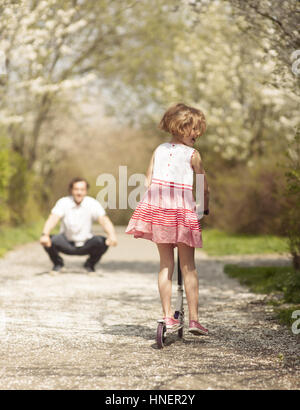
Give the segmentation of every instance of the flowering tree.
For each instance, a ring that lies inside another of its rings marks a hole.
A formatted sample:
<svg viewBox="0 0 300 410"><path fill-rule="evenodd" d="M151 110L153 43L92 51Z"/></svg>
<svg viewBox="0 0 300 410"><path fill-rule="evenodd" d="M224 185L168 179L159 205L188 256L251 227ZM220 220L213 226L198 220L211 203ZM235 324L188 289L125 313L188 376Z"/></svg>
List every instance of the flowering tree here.
<svg viewBox="0 0 300 410"><path fill-rule="evenodd" d="M240 0L227 0L239 14L244 16L246 20L250 23L250 28L261 36L269 38L271 47L276 50L279 61L283 62L285 65L290 66L291 60L291 53L295 50L300 49L299 26L299 0L284 0L280 1L274 0L250 0L246 1ZM200 2L203 0L195 0Z"/></svg>
<svg viewBox="0 0 300 410"><path fill-rule="evenodd" d="M128 72L137 68L133 54L129 55L126 49L131 46L138 55L140 49L142 55L144 48L144 35L150 27L155 31L155 23L158 34L161 21L157 18L157 8L153 13L144 0L140 2L126 0L119 2L104 0L91 1L67 0L49 0L45 1L25 0L14 1L0 0L0 49L5 56L6 74L0 77L0 123L6 127L6 133L10 136L14 151L19 152L27 161L30 169L39 170L46 157L41 157L41 147L46 144L49 152L55 148L55 142L43 141L43 127L55 114L58 103L73 96L72 91L88 85L92 87L98 79L116 80L121 66ZM162 0L156 0L157 5L162 6Z"/></svg>
<svg viewBox="0 0 300 410"><path fill-rule="evenodd" d="M1 123L7 127L7 134L11 137L13 150L18 152L27 159L30 168L35 165L38 155L38 146L42 126L58 93L69 88L78 87L92 78L87 74L76 80L76 59L69 58L75 53L78 60L82 54L77 53L71 40L73 35L87 27L87 20L83 19L81 15L76 13L76 7L59 8L59 2L55 0L38 2L23 0L16 2L1 2L1 15L0 30L1 34L0 49L4 52L6 59L6 75L2 81L1 94Z"/></svg>
<svg viewBox="0 0 300 410"><path fill-rule="evenodd" d="M190 1L185 1L181 8L182 20L190 22L185 31L178 32L174 39L175 43L172 58L164 60L161 65L161 74L152 95L161 107L182 99L203 109L207 116L208 126L206 136L202 143L202 148L206 145L222 158L233 163L243 161L251 165L253 156L266 154L266 148L282 150L286 143L293 138L294 129L297 124L298 98L294 91L295 79L291 72L286 77L286 82L281 84L282 74L276 71L277 53L268 37L258 37L249 31L249 23L244 16L233 13L232 7L224 2L206 2L206 9L199 14L199 10L190 7ZM286 71L291 69L287 66Z"/></svg>

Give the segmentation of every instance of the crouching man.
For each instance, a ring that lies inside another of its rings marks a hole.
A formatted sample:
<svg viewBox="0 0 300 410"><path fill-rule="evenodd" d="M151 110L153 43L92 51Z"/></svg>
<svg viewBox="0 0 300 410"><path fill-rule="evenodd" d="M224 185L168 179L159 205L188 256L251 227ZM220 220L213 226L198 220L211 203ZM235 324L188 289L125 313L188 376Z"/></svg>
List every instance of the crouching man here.
<svg viewBox="0 0 300 410"><path fill-rule="evenodd" d="M57 201L44 225L43 232L40 238L40 242L54 264L51 273L58 273L64 267L64 262L59 252L70 255L89 255L83 266L87 272L94 272L96 264L107 250L109 246L116 246L117 244L115 229L104 209L98 201L92 197L87 195L87 191L89 187L88 182L82 178L74 178L69 185L69 196L62 197ZM107 236L97 235L92 235L92 222L97 220L107 234ZM57 224L61 218L60 233L56 235L49 234Z"/></svg>

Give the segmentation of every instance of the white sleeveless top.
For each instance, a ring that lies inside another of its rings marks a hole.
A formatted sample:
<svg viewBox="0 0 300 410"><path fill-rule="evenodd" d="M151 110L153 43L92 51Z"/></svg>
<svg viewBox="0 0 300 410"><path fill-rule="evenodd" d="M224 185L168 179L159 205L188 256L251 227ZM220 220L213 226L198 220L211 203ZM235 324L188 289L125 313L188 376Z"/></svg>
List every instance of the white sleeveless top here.
<svg viewBox="0 0 300 410"><path fill-rule="evenodd" d="M179 143L171 143L168 142L160 144L155 150L152 178L152 182L166 181L175 183L179 186L190 188L193 186L193 169L191 163L192 156L196 150L192 147Z"/></svg>

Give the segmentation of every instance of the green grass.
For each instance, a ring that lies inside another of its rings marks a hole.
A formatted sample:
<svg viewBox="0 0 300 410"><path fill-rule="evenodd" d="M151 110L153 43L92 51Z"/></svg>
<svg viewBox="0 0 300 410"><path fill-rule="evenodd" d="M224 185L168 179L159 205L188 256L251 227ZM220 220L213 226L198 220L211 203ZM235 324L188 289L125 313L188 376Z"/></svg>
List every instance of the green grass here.
<svg viewBox="0 0 300 410"><path fill-rule="evenodd" d="M292 318L292 313L297 310L299 310L300 312L300 304L298 305L293 305L292 307L286 308L281 308L279 307L275 308L275 312L280 322L281 323L286 325L290 327L292 326L296 319L294 318Z"/></svg>
<svg viewBox="0 0 300 410"><path fill-rule="evenodd" d="M275 253L282 253L289 252L288 248L287 239L272 235L258 235L236 234L231 234L215 229L205 229L202 231L203 243L203 249L209 256L219 256L239 254L252 254Z"/></svg>
<svg viewBox="0 0 300 410"><path fill-rule="evenodd" d="M224 272L229 276L235 278L239 280L241 284L248 286L250 290L256 293L264 293L268 294L275 291L283 292L286 287L287 283L287 279L294 271L292 267L282 266L275 266L243 267L236 265L231 264L227 264L224 268Z"/></svg>
<svg viewBox="0 0 300 410"><path fill-rule="evenodd" d="M300 272L295 270L292 266L271 266L247 267L230 264L224 265L224 272L230 277L238 279L240 283L249 287L252 292L265 294L278 293L282 295L282 298L278 300L276 299L270 301L275 306L274 310L277 316L277 319L282 323L290 326L295 319L291 319L292 312L300 309Z"/></svg>
<svg viewBox="0 0 300 410"><path fill-rule="evenodd" d="M38 240L42 231L43 227L45 221L41 219L36 222L31 224L27 224L17 227L0 227L0 257L4 256L7 251L13 249L15 246L23 244L27 242Z"/></svg>

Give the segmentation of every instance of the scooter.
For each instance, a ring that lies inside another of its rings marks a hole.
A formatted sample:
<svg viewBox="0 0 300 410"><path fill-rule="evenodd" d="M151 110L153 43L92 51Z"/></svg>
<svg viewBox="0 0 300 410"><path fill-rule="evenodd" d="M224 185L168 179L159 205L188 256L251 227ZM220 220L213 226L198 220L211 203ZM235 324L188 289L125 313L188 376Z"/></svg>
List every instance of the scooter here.
<svg viewBox="0 0 300 410"><path fill-rule="evenodd" d="M175 330L171 330L167 329L165 321L163 319L159 319L157 328L156 339L157 345L159 349L163 348L165 344L166 338L169 334L178 332L178 336L181 340L183 337L184 317L183 296L182 271L181 273L179 254L179 250L177 250L177 292L176 309L174 314L174 318L180 320L180 326Z"/></svg>

